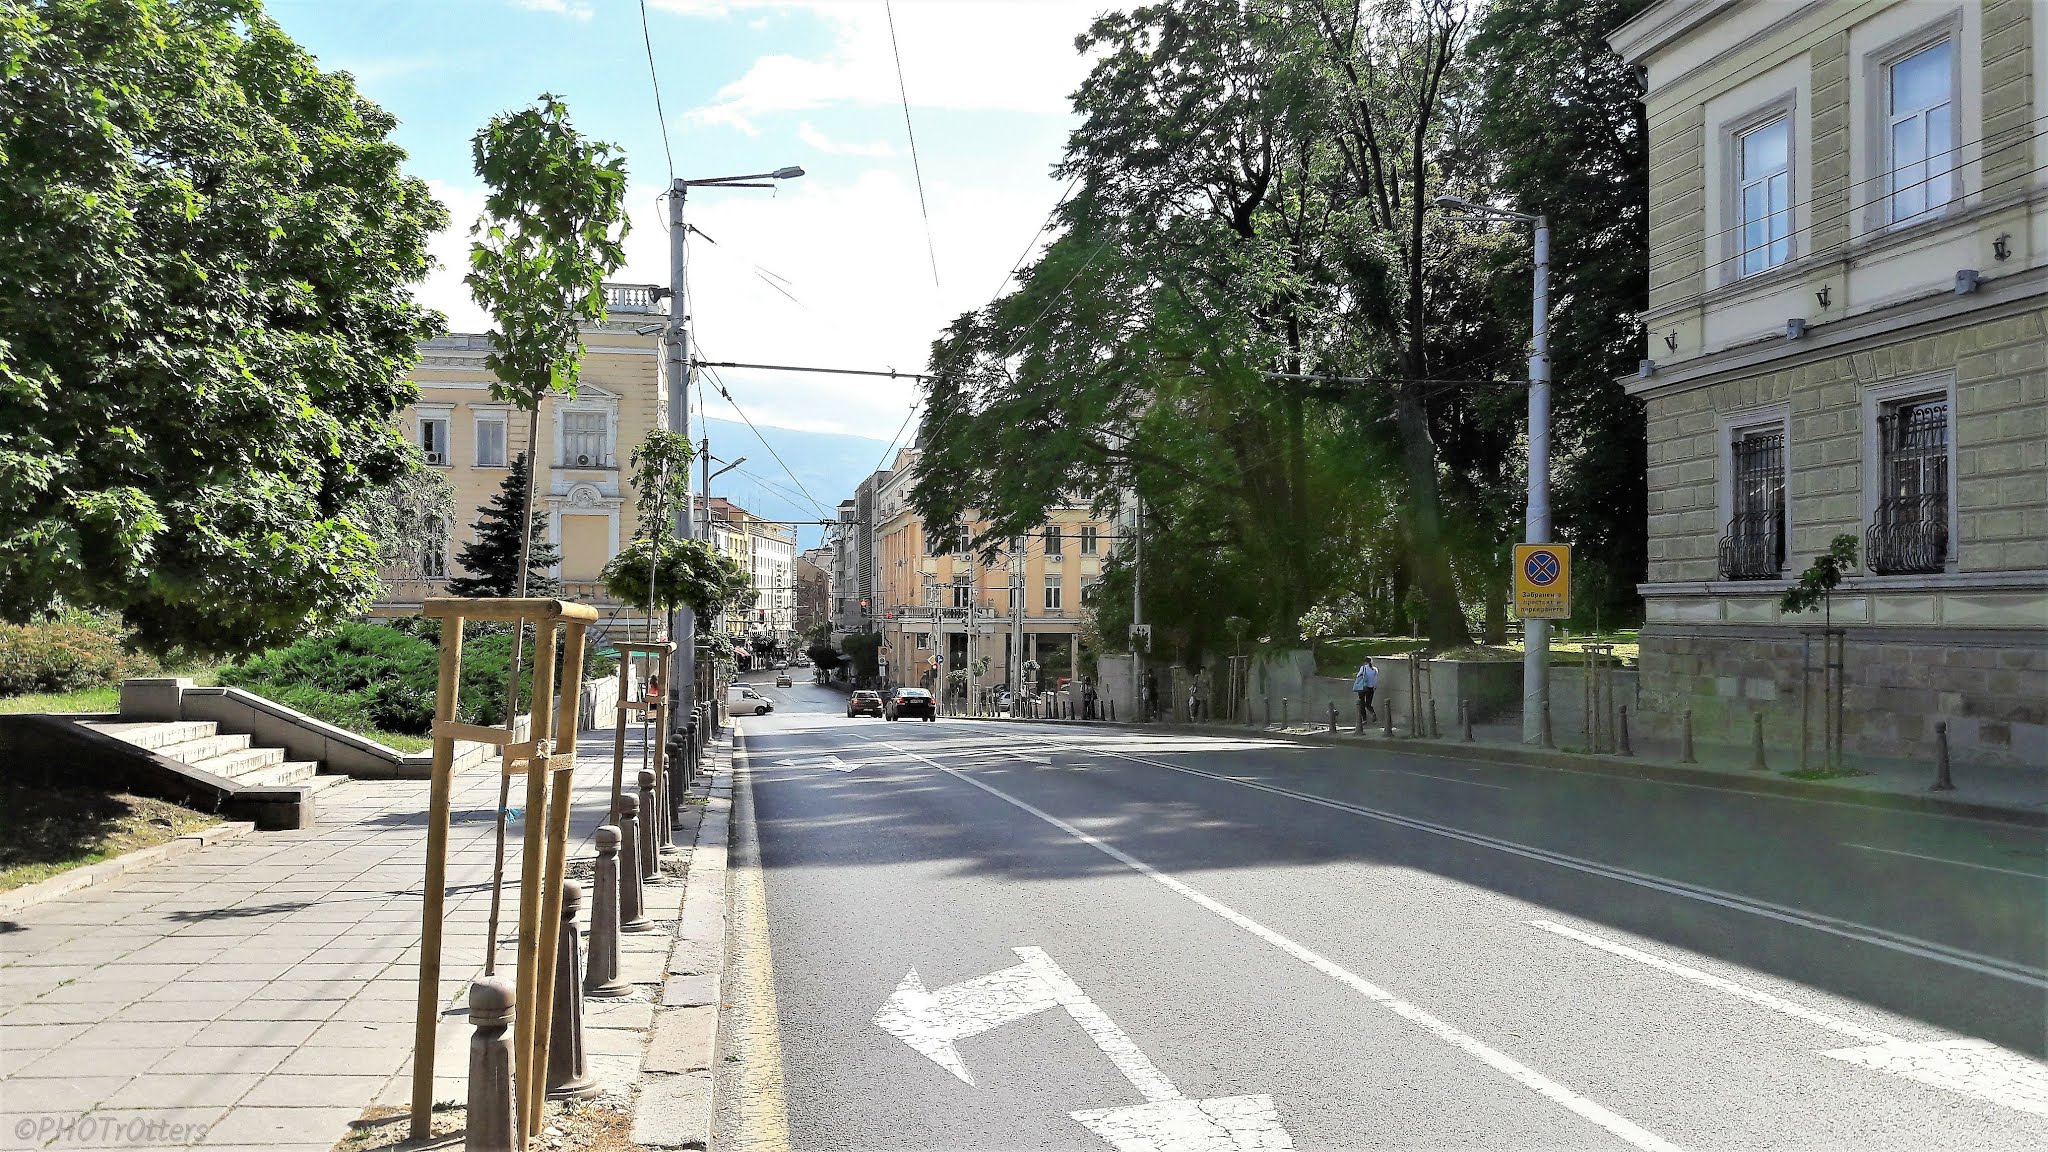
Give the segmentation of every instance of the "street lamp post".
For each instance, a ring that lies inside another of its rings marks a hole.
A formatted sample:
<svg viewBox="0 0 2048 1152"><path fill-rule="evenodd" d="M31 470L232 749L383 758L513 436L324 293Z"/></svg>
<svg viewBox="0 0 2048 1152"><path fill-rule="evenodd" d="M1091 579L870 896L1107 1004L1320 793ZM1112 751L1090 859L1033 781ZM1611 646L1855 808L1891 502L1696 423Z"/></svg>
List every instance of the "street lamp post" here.
<svg viewBox="0 0 2048 1152"><path fill-rule="evenodd" d="M1549 230L1546 216L1519 213L1446 195L1435 200L1438 207L1454 209L1461 214L1451 219L1499 219L1532 226L1534 270L1531 350L1528 362L1529 450L1526 543L1551 543L1552 528L1549 498L1551 419L1550 368L1548 349ZM1524 619L1523 743L1542 744L1549 701L1549 620Z"/></svg>
<svg viewBox="0 0 2048 1152"><path fill-rule="evenodd" d="M687 234L685 203L689 187L725 187L758 188L773 187L772 182L804 176L802 167L791 166L764 173L693 180L675 179L669 191L670 237L670 313L665 338L669 385L668 418L670 429L689 440L688 389L691 359L686 292ZM694 656L696 629L694 610L684 604L674 611L669 633L676 641L669 692L671 724L680 724L695 706L696 672ZM687 494L675 516L673 534L684 541L692 537L692 519Z"/></svg>

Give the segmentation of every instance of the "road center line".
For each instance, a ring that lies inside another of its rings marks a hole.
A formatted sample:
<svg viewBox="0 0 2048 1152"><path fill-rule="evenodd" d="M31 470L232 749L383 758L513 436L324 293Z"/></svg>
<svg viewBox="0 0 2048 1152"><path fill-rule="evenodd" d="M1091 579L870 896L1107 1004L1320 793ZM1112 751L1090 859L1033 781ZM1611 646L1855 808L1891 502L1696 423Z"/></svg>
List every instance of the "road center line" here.
<svg viewBox="0 0 2048 1152"><path fill-rule="evenodd" d="M1272 794L1606 878L1893 950L2041 989L2048 989L2048 971L2013 961L1972 952L1907 935L1678 880L1669 879L1411 817L1258 782L1115 751L1040 740L1064 751L1112 757Z"/></svg>
<svg viewBox="0 0 2048 1152"><path fill-rule="evenodd" d="M1843 842L1845 846L1865 851L1905 857L1959 867L2017 876L2037 881L2048 881L2048 877L2041 873L1986 865L1917 853L1850 842Z"/></svg>
<svg viewBox="0 0 2048 1152"><path fill-rule="evenodd" d="M1660 1152L1677 1152L1678 1146L1550 1078L1326 958L1065 821L962 772L896 744L875 741L902 754L912 756L1051 825L1350 988L1564 1108L1606 1130L1635 1148Z"/></svg>

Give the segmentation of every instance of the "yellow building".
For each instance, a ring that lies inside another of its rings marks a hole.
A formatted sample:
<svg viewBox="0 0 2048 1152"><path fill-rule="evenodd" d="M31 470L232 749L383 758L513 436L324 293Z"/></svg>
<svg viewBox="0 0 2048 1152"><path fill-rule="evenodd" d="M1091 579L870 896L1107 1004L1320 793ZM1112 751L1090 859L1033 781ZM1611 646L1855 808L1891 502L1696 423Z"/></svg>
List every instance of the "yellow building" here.
<svg viewBox="0 0 2048 1152"><path fill-rule="evenodd" d="M874 504L874 622L885 637L888 679L897 684L930 684L946 673L988 658L988 673L975 679L979 687L1033 680L1050 689L1075 672L1085 590L1101 576L1102 565L1114 546L1115 527L1083 506L1056 509L1042 527L1012 543L993 564L985 564L946 541L932 539L908 501L919 452L902 449L876 489ZM985 522L969 522L969 535L984 529ZM1027 660L1037 665L1036 674L1022 666Z"/></svg>
<svg viewBox="0 0 2048 1152"><path fill-rule="evenodd" d="M607 284L608 320L582 330L587 349L577 395L545 397L539 412L534 487L549 539L562 556L556 573L568 598L607 609L609 624L640 623L641 613L616 604L597 581L602 568L630 539L638 520L630 474L631 451L650 430L664 426L667 397L661 366L661 333L643 330L665 321L652 285ZM416 612L424 596L442 594L460 548L472 538L474 521L498 491L513 459L528 449L528 414L491 396L492 375L483 360L490 344L485 336L456 334L423 342L411 379L419 386L419 399L401 417L403 431L419 446L431 466L445 470L454 487L454 522L439 539L424 542L417 578L392 578L375 614L400 615Z"/></svg>

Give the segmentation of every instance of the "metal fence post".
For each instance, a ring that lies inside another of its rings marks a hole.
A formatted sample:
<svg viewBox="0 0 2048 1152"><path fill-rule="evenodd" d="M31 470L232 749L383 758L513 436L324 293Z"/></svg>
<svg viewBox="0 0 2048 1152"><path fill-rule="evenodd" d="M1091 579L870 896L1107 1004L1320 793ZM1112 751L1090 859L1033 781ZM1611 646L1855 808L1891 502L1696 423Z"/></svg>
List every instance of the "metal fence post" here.
<svg viewBox="0 0 2048 1152"><path fill-rule="evenodd" d="M1930 790L1937 791L1953 791L1954 787L1951 775L1950 758L1948 740L1948 724L1945 719L1937 721L1935 725L1936 747L1936 779Z"/></svg>
<svg viewBox="0 0 2048 1152"><path fill-rule="evenodd" d="M1751 771L1768 771L1765 754L1763 719L1760 711L1752 712L1752 758L1749 767Z"/></svg>
<svg viewBox="0 0 2048 1152"><path fill-rule="evenodd" d="M1689 708L1683 712L1681 739L1680 762L1688 764L1696 763L1694 747L1693 711Z"/></svg>

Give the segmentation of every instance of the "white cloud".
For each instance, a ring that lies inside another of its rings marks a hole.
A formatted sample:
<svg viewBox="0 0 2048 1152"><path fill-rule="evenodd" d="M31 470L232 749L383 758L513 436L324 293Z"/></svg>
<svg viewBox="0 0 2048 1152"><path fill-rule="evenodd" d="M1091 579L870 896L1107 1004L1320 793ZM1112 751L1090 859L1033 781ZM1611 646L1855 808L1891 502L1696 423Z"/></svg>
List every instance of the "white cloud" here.
<svg viewBox="0 0 2048 1152"><path fill-rule="evenodd" d="M887 140L878 140L868 143L850 143L835 141L827 136L807 120L798 124L797 135L801 142L819 153L876 157L888 157L897 154L892 146Z"/></svg>
<svg viewBox="0 0 2048 1152"><path fill-rule="evenodd" d="M589 21L595 13L590 0L514 0L515 6L523 10L547 12L565 15L579 21Z"/></svg>
<svg viewBox="0 0 2048 1152"><path fill-rule="evenodd" d="M1099 1L1047 0L1040 2L991 2L908 4L896 6L896 29L908 98L914 107L1037 112L1062 109L1088 63L1073 50L1073 40L1103 5ZM698 124L731 126L752 134L760 117L844 104L892 104L901 99L886 14L882 4L751 4L744 0L655 0L661 7L697 17L723 16L741 7L805 8L833 26L834 42L821 56L807 57L777 54L758 57L744 75L720 89L711 103L689 110L687 117Z"/></svg>

